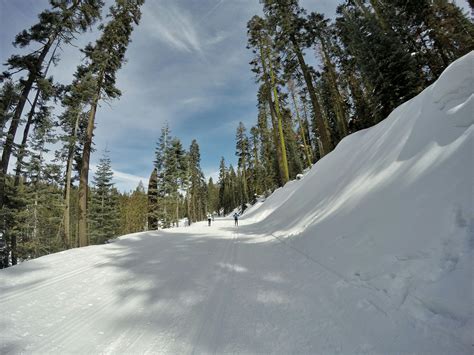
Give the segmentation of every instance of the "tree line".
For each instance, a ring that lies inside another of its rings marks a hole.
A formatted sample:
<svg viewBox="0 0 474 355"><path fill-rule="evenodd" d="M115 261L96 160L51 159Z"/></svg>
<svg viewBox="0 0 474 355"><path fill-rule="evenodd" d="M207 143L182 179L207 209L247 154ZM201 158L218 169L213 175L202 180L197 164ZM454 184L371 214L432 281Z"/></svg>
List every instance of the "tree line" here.
<svg viewBox="0 0 474 355"><path fill-rule="evenodd" d="M454 2L446 0L345 0L338 6L335 18L331 19L318 12L308 12L300 6L298 0L260 0L264 16L253 16L247 23L248 46L253 55L250 65L258 84L256 124L247 131L241 122L237 128L236 143L237 167L227 167L223 157L220 163L219 182L219 207L228 212L237 207L243 209L259 195L267 194L295 177L334 149L342 139L353 132L373 126L388 116L393 109L416 95L436 80L445 68L453 61L474 49L474 27L471 21ZM319 64L315 67L310 66L311 61Z"/></svg>
<svg viewBox="0 0 474 355"><path fill-rule="evenodd" d="M144 0L115 0L106 17L102 18L103 0L50 0L50 7L39 14L38 22L15 37L14 45L22 49L7 60L7 68L0 76L0 140L2 147L0 167L0 231L7 242L11 263L74 247L105 242L110 236L179 225L184 218L191 223L204 219L207 213L217 212L226 214L237 208L243 209L261 195L266 195L295 177L334 149L346 135L379 123L397 106L416 95L436 80L447 65L474 48L474 25L457 5L447 0L347 0L341 2L334 19L303 9L297 0L260 0L264 16L253 16L247 24L248 46L253 56L250 64L258 86L256 124L248 129L240 122L236 132L236 166L229 165L221 158L218 181L206 180L200 166L200 150L195 139L186 151L179 139L172 136L168 126L164 125L156 146L154 163L146 191L142 183L131 193L119 193L112 183L113 174L109 157L105 153L90 184L89 177L94 131L100 103L119 98L121 93L116 84L116 75L122 66L133 29L139 22ZM98 28L99 38L81 49L83 57L68 85L59 84L49 73L52 66L61 65L61 50L91 28Z"/></svg>
<svg viewBox="0 0 474 355"><path fill-rule="evenodd" d="M99 165L94 187L89 187L90 156L93 149L93 140L99 103L119 98L121 93L116 84L116 74L125 61L125 55L134 26L138 25L144 0L115 0L104 20L101 15L104 4L103 0L50 0L50 7L39 14L37 23L30 28L22 31L15 37L14 46L22 49L19 54L12 55L6 62L7 69L0 76L1 86L0 116L2 152L0 178L0 231L7 242L12 265L22 260L73 247L103 242L105 237L111 231L102 215L118 216L125 211L132 202L141 205L146 196L143 186L131 194L120 194L111 186L110 163L106 157ZM73 45L73 40L96 25L100 34L97 40L81 49L83 58L76 70L70 84L64 85L57 82L48 73L52 65L60 65L61 48ZM138 221L127 221L126 225L116 224L116 231L143 229L143 220L146 216L146 207L143 216L134 216ZM117 198L116 211L105 211L106 199ZM53 113L53 105L63 107L60 114ZM58 148L51 152L51 146ZM18 130L23 127L22 135Z"/></svg>
<svg viewBox="0 0 474 355"><path fill-rule="evenodd" d="M153 230L161 228L168 228L172 226L188 225L205 219L207 214L217 212L216 188L211 177L207 183L200 165L201 158L199 146L196 140L192 140L188 151L184 149L179 138L171 136L170 127L166 123L162 128L155 150L155 158L152 172L149 179L148 190L148 229Z"/></svg>

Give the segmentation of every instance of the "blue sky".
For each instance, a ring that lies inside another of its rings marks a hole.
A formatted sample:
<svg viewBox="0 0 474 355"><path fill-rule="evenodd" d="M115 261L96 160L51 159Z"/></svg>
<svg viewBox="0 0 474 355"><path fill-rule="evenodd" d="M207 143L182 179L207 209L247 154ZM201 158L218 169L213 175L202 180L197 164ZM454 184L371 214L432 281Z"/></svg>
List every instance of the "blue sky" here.
<svg viewBox="0 0 474 355"><path fill-rule="evenodd" d="M242 121L248 128L256 122L256 86L249 64L251 53L246 48L246 23L255 14L261 14L261 6L257 0L146 0L140 25L135 29L127 54L128 61L118 74L118 86L122 92L122 98L103 105L98 109L94 142L96 150L92 157L92 165L96 164L105 148L109 149L117 187L121 190L130 190L135 188L140 180L146 185L152 166L155 145L164 122L168 122L173 135L178 136L187 148L193 138L197 139L201 150L201 165L206 176L216 176L221 155L230 163L235 163L235 132L238 122ZM19 52L10 44L17 33L35 23L37 14L49 5L47 0L0 0L0 51L2 63L13 53ZM98 35L96 30L78 38L73 47L64 48L60 63L51 72L55 79L65 83L70 83L74 71L81 58L79 49ZM333 17L339 0L302 0L301 5L311 11L315 10ZM315 57L310 51L307 56Z"/></svg>

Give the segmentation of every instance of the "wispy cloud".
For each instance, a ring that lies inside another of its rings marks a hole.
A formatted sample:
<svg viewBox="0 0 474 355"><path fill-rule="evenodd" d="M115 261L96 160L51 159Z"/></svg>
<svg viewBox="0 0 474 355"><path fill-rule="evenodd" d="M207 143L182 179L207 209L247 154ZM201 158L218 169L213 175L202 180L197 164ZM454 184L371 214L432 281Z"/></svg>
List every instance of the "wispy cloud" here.
<svg viewBox="0 0 474 355"><path fill-rule="evenodd" d="M218 7L220 7L225 0L218 0L216 4L204 15L202 17L199 21L199 23L201 23L205 20L212 14L216 11Z"/></svg>
<svg viewBox="0 0 474 355"><path fill-rule="evenodd" d="M161 2L158 4L154 3L144 12L143 25L147 26L152 36L162 41L179 50L189 52L197 52L202 53L202 45L199 37L197 28L193 22L191 17L184 9L178 8L173 4L165 2Z"/></svg>
<svg viewBox="0 0 474 355"><path fill-rule="evenodd" d="M123 191L131 191L135 189L138 185L140 181L146 186L148 179L144 177L132 174L126 173L113 169L112 168L113 176L113 181L118 189L118 190ZM91 164L90 169L93 174L95 174L97 170L97 164Z"/></svg>
<svg viewBox="0 0 474 355"><path fill-rule="evenodd" d="M122 172L115 170L113 170L114 178L115 181L118 189L122 191L128 191L133 190L137 187L140 182L141 181L146 187L148 179L137 175L134 175Z"/></svg>

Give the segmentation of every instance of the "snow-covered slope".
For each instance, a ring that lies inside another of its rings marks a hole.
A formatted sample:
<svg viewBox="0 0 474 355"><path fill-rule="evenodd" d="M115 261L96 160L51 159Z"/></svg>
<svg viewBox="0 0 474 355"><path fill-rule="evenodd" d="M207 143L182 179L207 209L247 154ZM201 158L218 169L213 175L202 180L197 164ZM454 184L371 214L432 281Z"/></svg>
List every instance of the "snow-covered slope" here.
<svg viewBox="0 0 474 355"><path fill-rule="evenodd" d="M374 127L351 135L343 140L333 152L318 162L304 179L290 182L257 208L249 212L245 217L255 223L245 228L254 233L271 234L281 238L290 238L292 246L308 253L345 277L365 284L392 299L394 306L404 310L415 318L433 323L443 329L448 328L467 344L473 343L474 326L473 319L473 269L474 227L473 191L474 181L474 51L451 65L434 84L413 99L397 108L388 118Z"/></svg>
<svg viewBox="0 0 474 355"><path fill-rule="evenodd" d="M474 52L451 65L434 85L397 109L384 121L374 127L347 137L334 151L316 164L301 180L291 182L245 213L236 229L232 218L219 218L208 228L205 222L166 231L141 233L125 236L110 244L72 250L33 260L0 272L0 353L344 353L414 353L445 354L472 353L474 341L473 290L474 213L473 206L474 159L473 132Z"/></svg>

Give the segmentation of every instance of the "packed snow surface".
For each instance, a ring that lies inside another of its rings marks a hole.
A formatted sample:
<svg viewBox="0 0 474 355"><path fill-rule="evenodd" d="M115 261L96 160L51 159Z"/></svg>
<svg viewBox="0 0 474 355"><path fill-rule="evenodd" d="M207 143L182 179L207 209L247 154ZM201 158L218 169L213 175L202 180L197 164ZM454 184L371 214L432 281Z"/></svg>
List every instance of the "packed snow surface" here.
<svg viewBox="0 0 474 355"><path fill-rule="evenodd" d="M474 348L473 287L474 214L473 209L473 124L474 52L451 65L434 85L393 112L389 118L372 128L353 134L342 141L334 151L316 164L301 180L292 181L243 215L238 229L231 218L216 219L210 228L204 222L181 228L123 236L111 244L71 250L33 260L0 272L0 353L261 353L388 353L471 354Z"/></svg>

